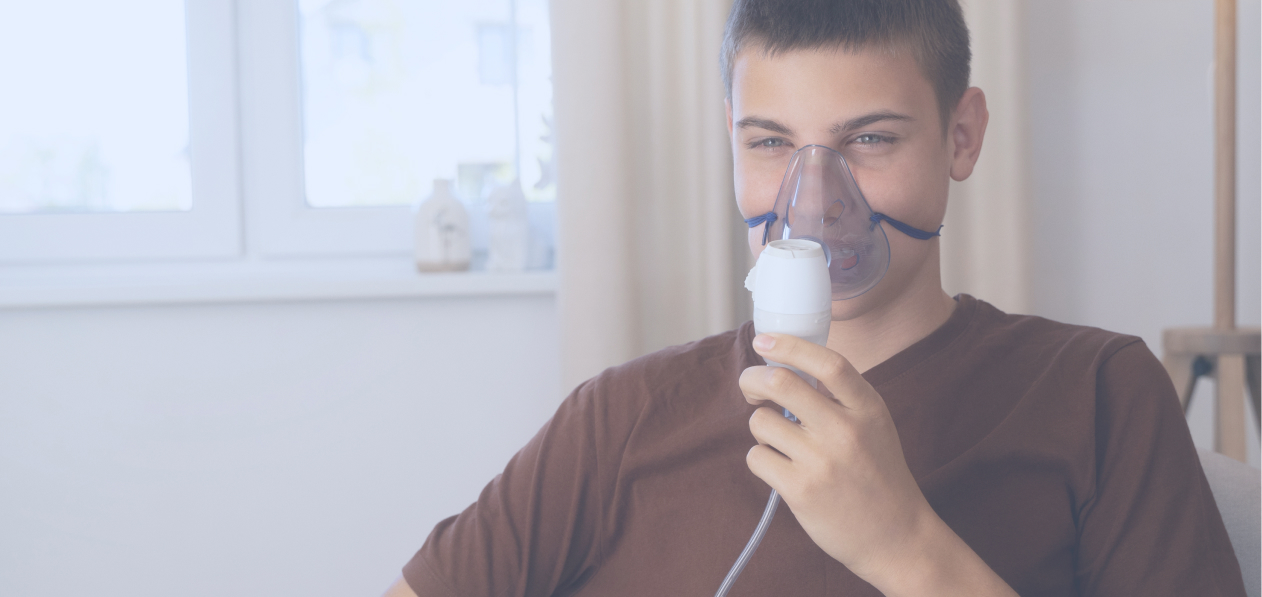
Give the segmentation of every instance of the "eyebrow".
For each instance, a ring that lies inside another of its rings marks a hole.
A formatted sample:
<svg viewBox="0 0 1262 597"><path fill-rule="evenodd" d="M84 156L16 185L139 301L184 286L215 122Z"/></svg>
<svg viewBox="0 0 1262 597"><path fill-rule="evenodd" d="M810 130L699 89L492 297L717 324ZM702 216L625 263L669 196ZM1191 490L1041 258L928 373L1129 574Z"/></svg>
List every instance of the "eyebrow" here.
<svg viewBox="0 0 1262 597"><path fill-rule="evenodd" d="M887 111L880 111L861 116L842 122L838 122L829 128L829 134L837 134L850 131L884 121L914 121L914 118L908 115ZM791 128L774 120L753 116L740 119L736 124L736 128L742 129L749 128L760 128L768 131L787 136L793 136L794 132Z"/></svg>
<svg viewBox="0 0 1262 597"><path fill-rule="evenodd" d="M794 132L788 127L776 121L752 116L744 118L737 122L736 127L742 129L753 127L760 128L786 136L793 136Z"/></svg>
<svg viewBox="0 0 1262 597"><path fill-rule="evenodd" d="M829 134L837 134L868 126L875 123L885 121L915 121L912 117L907 115L886 111L880 111L857 117L844 122L839 122L830 127Z"/></svg>

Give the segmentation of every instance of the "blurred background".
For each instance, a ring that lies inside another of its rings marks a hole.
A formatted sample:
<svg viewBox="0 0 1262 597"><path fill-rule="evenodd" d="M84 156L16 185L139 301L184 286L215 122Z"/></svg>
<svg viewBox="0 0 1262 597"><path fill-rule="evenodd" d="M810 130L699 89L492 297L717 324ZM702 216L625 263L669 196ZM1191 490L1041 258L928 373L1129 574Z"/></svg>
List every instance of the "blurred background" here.
<svg viewBox="0 0 1262 597"><path fill-rule="evenodd" d="M748 318L746 231L735 210L717 60L727 0L482 0L448 3L389 0L48 0L0 3L0 344L0 595L344 595L381 593L438 521L465 508L577 383L606 367L660 348L730 329ZM943 239L945 285L1005 308L1141 336L1158 355L1165 327L1210 325L1212 306L1212 3L1190 0L964 0L974 48L974 83L986 90L992 119L975 176L954 187ZM1260 12L1257 3L1239 2L1237 308L1240 325L1259 325ZM469 215L470 272L421 275L413 267L413 209L438 178L452 180ZM529 239L525 268L507 273L487 268L491 194L518 178L526 198ZM1198 445L1212 448L1212 380L1201 381L1187 420ZM1258 438L1250 427L1250 462L1257 466Z"/></svg>

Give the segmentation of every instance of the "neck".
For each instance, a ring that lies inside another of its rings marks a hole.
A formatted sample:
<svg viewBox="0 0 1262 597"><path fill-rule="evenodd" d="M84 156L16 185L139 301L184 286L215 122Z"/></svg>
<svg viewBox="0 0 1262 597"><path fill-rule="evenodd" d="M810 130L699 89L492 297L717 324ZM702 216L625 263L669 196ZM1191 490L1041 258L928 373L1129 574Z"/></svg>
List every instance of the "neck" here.
<svg viewBox="0 0 1262 597"><path fill-rule="evenodd" d="M913 277L913 282L895 297L881 297L880 302L857 317L832 321L827 346L847 358L858 371L863 372L886 360L927 336L946 322L956 307L956 301L942 290L937 259L926 259L929 271Z"/></svg>

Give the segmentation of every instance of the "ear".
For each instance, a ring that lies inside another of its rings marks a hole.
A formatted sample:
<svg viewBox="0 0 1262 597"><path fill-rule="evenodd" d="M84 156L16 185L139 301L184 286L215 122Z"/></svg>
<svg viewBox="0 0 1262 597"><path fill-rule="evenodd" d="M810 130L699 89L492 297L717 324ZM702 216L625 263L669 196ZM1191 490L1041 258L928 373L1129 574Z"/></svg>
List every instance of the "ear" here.
<svg viewBox="0 0 1262 597"><path fill-rule="evenodd" d="M950 177L957 181L962 181L970 176L981 151L983 140L989 117L984 94L980 88L972 87L963 94L953 114L947 137L951 158Z"/></svg>
<svg viewBox="0 0 1262 597"><path fill-rule="evenodd" d="M733 118L731 98L727 97L724 101L725 107L727 128L729 135L729 139L731 139L733 131Z"/></svg>

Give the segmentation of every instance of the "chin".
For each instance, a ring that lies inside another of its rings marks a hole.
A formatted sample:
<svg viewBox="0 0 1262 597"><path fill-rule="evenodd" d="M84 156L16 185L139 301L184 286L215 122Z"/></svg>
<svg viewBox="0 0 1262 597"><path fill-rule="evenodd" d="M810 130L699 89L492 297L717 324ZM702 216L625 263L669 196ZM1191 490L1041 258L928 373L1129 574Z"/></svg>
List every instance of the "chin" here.
<svg viewBox="0 0 1262 597"><path fill-rule="evenodd" d="M859 296L843 300L836 300L831 303L831 313L833 321L849 321L889 306L910 289L910 282L905 273L890 270L878 284Z"/></svg>
<svg viewBox="0 0 1262 597"><path fill-rule="evenodd" d="M876 294L877 287L862 295L849 299L831 302L831 316L833 321L847 321L858 318L871 311L882 302Z"/></svg>

